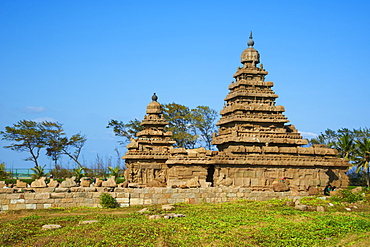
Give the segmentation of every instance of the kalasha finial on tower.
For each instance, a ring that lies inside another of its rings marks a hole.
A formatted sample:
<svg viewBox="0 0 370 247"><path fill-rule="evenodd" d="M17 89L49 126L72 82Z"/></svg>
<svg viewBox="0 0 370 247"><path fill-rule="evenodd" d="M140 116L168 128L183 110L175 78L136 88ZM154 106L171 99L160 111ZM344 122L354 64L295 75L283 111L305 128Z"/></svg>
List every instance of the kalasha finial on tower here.
<svg viewBox="0 0 370 247"><path fill-rule="evenodd" d="M152 97L152 101L157 101L158 99L157 95L156 94L155 92Z"/></svg>
<svg viewBox="0 0 370 247"><path fill-rule="evenodd" d="M249 39L247 43L248 47L251 48L253 47L254 43L252 33L252 31L250 31L250 34Z"/></svg>

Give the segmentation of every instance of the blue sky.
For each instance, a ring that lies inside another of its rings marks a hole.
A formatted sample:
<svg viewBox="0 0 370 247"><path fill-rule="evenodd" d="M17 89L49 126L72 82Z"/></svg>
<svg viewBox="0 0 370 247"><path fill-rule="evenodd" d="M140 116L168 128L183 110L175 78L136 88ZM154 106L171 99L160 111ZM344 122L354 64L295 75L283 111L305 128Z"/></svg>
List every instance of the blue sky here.
<svg viewBox="0 0 370 247"><path fill-rule="evenodd" d="M368 107L370 43L370 1L198 1L92 1L31 1L1 0L0 6L0 87L2 94L0 102L0 130L23 119L59 121L69 136L78 133L85 134L88 140L82 153L87 166L91 165L98 154L102 159L115 158L114 148L118 147L123 155L124 148L119 146L111 130L104 128L110 119L118 119L126 122L135 118L142 119L152 95L156 91L160 103L177 103L192 107L205 104L218 111L222 108L232 77L240 63L240 54L247 46L249 31L253 31L256 50L260 51L261 61L269 74L266 79L275 82L274 90L278 95L277 104L285 106L287 118L307 137L311 133L318 134L326 129L369 127L370 111ZM34 166L32 162L23 161L27 154L0 148L0 162L5 162L7 167L26 168ZM75 166L66 158L62 160L68 166ZM51 162L43 157L41 161L49 166ZM5 141L0 141L0 146L7 145Z"/></svg>

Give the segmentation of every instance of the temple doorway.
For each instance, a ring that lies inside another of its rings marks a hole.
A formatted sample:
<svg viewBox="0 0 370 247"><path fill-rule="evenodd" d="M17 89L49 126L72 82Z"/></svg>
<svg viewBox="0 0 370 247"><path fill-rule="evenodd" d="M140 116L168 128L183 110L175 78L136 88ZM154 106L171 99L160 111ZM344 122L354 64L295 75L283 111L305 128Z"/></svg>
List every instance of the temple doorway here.
<svg viewBox="0 0 370 247"><path fill-rule="evenodd" d="M211 187L215 186L214 185L214 175L215 169L214 165L210 165L207 170L207 173L206 182L210 182L211 183Z"/></svg>

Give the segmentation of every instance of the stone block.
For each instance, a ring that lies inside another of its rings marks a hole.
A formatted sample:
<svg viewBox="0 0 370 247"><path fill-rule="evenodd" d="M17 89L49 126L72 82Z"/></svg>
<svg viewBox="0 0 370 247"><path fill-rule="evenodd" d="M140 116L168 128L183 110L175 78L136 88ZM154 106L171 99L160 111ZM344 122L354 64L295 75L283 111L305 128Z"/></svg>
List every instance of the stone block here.
<svg viewBox="0 0 370 247"><path fill-rule="evenodd" d="M87 187L83 189L85 190L83 191L88 192L97 192L97 188L93 187Z"/></svg>
<svg viewBox="0 0 370 247"><path fill-rule="evenodd" d="M130 198L140 198L140 193L130 193Z"/></svg>
<svg viewBox="0 0 370 247"><path fill-rule="evenodd" d="M0 211L5 211L9 210L9 206L7 205L0 205Z"/></svg>
<svg viewBox="0 0 370 247"><path fill-rule="evenodd" d="M185 201L185 199L181 198L177 198L179 199L175 199L175 203L184 203Z"/></svg>
<svg viewBox="0 0 370 247"><path fill-rule="evenodd" d="M124 188L118 187L113 190L116 192L122 192L120 193L124 192L122 193L127 193L128 189L127 191L127 188Z"/></svg>
<svg viewBox="0 0 370 247"><path fill-rule="evenodd" d="M15 193L7 195L7 198L10 199L20 199L20 195L22 195L18 193Z"/></svg>
<svg viewBox="0 0 370 247"><path fill-rule="evenodd" d="M10 202L10 204L24 204L25 203L25 199L11 199Z"/></svg>
<svg viewBox="0 0 370 247"><path fill-rule="evenodd" d="M61 201L61 203L65 203L63 204L68 203L73 203L74 202L74 198L62 198Z"/></svg>
<svg viewBox="0 0 370 247"><path fill-rule="evenodd" d="M145 193L144 195L143 193L143 198L146 199L152 199L153 198L153 194L149 193Z"/></svg>
<svg viewBox="0 0 370 247"><path fill-rule="evenodd" d="M130 196L130 194L128 193L124 193L118 192L120 193L116 193L116 198L129 198Z"/></svg>
<svg viewBox="0 0 370 247"><path fill-rule="evenodd" d="M167 195L171 195L171 197L164 196L166 197L164 198L174 198L175 199L187 197L185 195L185 193L174 193L172 194L165 194Z"/></svg>
<svg viewBox="0 0 370 247"><path fill-rule="evenodd" d="M35 193L25 193L24 195L24 199L29 200L30 199L34 199L36 195Z"/></svg>
<svg viewBox="0 0 370 247"><path fill-rule="evenodd" d="M7 194L14 193L15 189L13 188L0 188L0 193L3 194Z"/></svg>
<svg viewBox="0 0 370 247"><path fill-rule="evenodd" d="M103 193L100 192L96 192L98 193L92 193L92 197L95 198L100 198L100 195Z"/></svg>
<svg viewBox="0 0 370 247"><path fill-rule="evenodd" d="M23 204L15 204L15 208L13 209L17 210L21 210L26 209L26 204L22 203Z"/></svg>
<svg viewBox="0 0 370 247"><path fill-rule="evenodd" d="M44 209L52 207L52 204L45 203L44 205L43 203L43 207Z"/></svg>
<svg viewBox="0 0 370 247"><path fill-rule="evenodd" d="M169 198L168 200L167 198L167 202L171 204L172 204L176 203L176 199Z"/></svg>
<svg viewBox="0 0 370 247"><path fill-rule="evenodd" d="M143 204L146 205L151 205L152 203L152 199L144 199Z"/></svg>
<svg viewBox="0 0 370 247"><path fill-rule="evenodd" d="M54 192L59 193L71 192L70 191L70 189L68 188L55 188Z"/></svg>
<svg viewBox="0 0 370 247"><path fill-rule="evenodd" d="M254 178L252 179L251 180L251 186L258 186L259 184L259 179L255 178Z"/></svg>
<svg viewBox="0 0 370 247"><path fill-rule="evenodd" d="M131 206L136 205L143 205L144 201L144 199L142 198L130 198L130 204Z"/></svg>
<svg viewBox="0 0 370 247"><path fill-rule="evenodd" d="M117 203L124 203L129 204L130 203L130 199L128 198L116 198Z"/></svg>
<svg viewBox="0 0 370 247"><path fill-rule="evenodd" d="M185 193L185 198L195 198L195 193Z"/></svg>
<svg viewBox="0 0 370 247"><path fill-rule="evenodd" d="M36 193L50 193L55 191L55 188L52 188L46 187L44 188L30 188Z"/></svg>
<svg viewBox="0 0 370 247"><path fill-rule="evenodd" d="M71 191L69 192L84 192L85 190L85 188L83 187L72 187L68 189Z"/></svg>
<svg viewBox="0 0 370 247"><path fill-rule="evenodd" d="M227 193L226 197L229 197L227 198L231 197L235 197L238 195L235 193Z"/></svg>
<svg viewBox="0 0 370 247"><path fill-rule="evenodd" d="M36 209L37 208L36 205L38 204L26 204L26 209Z"/></svg>
<svg viewBox="0 0 370 247"><path fill-rule="evenodd" d="M46 199L50 198L50 193L36 193L34 196L35 201L36 200L41 199Z"/></svg>
<svg viewBox="0 0 370 247"><path fill-rule="evenodd" d="M50 193L50 198L65 198L65 194L63 193Z"/></svg>

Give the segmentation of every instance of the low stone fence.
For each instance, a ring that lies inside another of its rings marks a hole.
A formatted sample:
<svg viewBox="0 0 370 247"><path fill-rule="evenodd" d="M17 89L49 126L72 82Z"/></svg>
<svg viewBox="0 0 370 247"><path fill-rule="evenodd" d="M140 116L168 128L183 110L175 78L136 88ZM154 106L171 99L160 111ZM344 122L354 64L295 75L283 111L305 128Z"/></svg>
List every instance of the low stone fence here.
<svg viewBox="0 0 370 247"><path fill-rule="evenodd" d="M121 207L126 207L136 205L169 204L184 202L193 204L204 203L217 203L237 200L241 199L254 200L261 200L291 198L307 196L307 193L279 192L253 191L249 188L239 188L219 187L182 189L176 188L116 188L73 187L69 188L39 188L28 189L0 188L0 211L10 210L31 209L43 209L53 207L100 207L100 195L105 192L110 194L115 198Z"/></svg>

